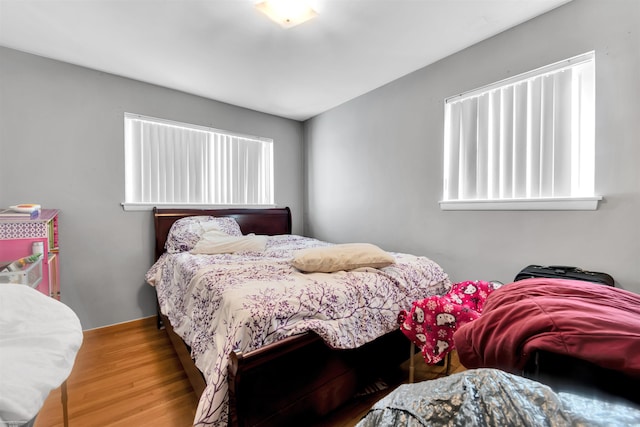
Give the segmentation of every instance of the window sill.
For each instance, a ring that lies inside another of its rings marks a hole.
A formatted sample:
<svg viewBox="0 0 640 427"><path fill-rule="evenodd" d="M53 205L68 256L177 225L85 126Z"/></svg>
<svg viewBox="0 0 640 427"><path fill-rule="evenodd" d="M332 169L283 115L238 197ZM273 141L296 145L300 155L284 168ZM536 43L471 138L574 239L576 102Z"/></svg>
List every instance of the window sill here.
<svg viewBox="0 0 640 427"><path fill-rule="evenodd" d="M520 211L524 210L529 211L552 210L597 210L598 202L603 199L600 195L591 197L569 198L524 199L481 200L452 200L439 202L441 210L516 210Z"/></svg>
<svg viewBox="0 0 640 427"><path fill-rule="evenodd" d="M151 210L155 207L163 209L221 209L242 208L253 209L272 208L277 206L275 205L268 204L266 205L240 205L236 204L216 205L190 204L158 204L136 203L120 203L124 211L147 211Z"/></svg>

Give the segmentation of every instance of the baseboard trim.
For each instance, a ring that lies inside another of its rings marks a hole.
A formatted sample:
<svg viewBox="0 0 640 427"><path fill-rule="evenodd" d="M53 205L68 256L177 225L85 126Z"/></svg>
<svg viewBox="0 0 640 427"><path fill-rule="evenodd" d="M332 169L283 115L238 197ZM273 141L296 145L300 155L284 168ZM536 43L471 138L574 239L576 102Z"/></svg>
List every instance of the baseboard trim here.
<svg viewBox="0 0 640 427"><path fill-rule="evenodd" d="M145 327L152 325L156 328L157 317L154 315L147 317L141 318L96 328L84 330L83 332L85 336L89 336L98 335L106 333L112 333L136 328Z"/></svg>

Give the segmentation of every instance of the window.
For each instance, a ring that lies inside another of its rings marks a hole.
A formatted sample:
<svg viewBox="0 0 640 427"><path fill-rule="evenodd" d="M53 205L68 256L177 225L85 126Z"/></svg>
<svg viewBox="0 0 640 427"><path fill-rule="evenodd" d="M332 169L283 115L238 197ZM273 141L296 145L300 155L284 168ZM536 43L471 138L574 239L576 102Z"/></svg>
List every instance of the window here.
<svg viewBox="0 0 640 427"><path fill-rule="evenodd" d="M443 199L440 203L442 210L503 209L596 209L599 198L594 194L595 156L595 55L591 52L472 91L445 99L445 110Z"/></svg>
<svg viewBox="0 0 640 427"><path fill-rule="evenodd" d="M251 205L273 205L273 141L269 139L242 135L205 127L125 113L125 201L123 205L127 210L163 205L192 207L216 205L246 206Z"/></svg>

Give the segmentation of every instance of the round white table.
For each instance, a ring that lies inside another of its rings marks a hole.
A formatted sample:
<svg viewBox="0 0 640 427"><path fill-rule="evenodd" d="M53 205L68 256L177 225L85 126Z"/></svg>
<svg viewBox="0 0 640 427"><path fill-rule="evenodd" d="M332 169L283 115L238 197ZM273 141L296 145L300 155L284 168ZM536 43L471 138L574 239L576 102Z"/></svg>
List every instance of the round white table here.
<svg viewBox="0 0 640 427"><path fill-rule="evenodd" d="M80 321L76 315L68 306L25 285L9 284L0 284L0 425L15 426L32 425L45 400L51 391L63 385L71 372L78 351L82 343L83 335ZM63 393L63 405L67 406L65 393Z"/></svg>

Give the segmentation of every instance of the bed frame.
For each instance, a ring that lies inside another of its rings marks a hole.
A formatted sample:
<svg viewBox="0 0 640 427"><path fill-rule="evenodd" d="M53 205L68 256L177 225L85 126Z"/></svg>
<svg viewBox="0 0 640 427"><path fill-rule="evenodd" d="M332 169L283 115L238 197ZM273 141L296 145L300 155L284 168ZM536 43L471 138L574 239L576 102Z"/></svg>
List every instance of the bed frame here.
<svg viewBox="0 0 640 427"><path fill-rule="evenodd" d="M351 399L359 388L377 378L398 373L400 364L409 358L409 342L398 329L357 349L349 350L337 350L329 348L319 336L312 332L297 335L246 353L234 352L230 353L229 372L229 426L280 426L295 423L309 424L310 420L318 420ZM172 224L180 218L197 215L228 216L235 218L244 234L252 233L270 235L291 234L291 214L288 207L264 209L218 209L210 210L188 209L154 209L156 259L163 253L167 236ZM199 398L205 388L205 380L191 358L189 348L173 330L168 319L158 309L158 326L165 328L194 390Z"/></svg>

